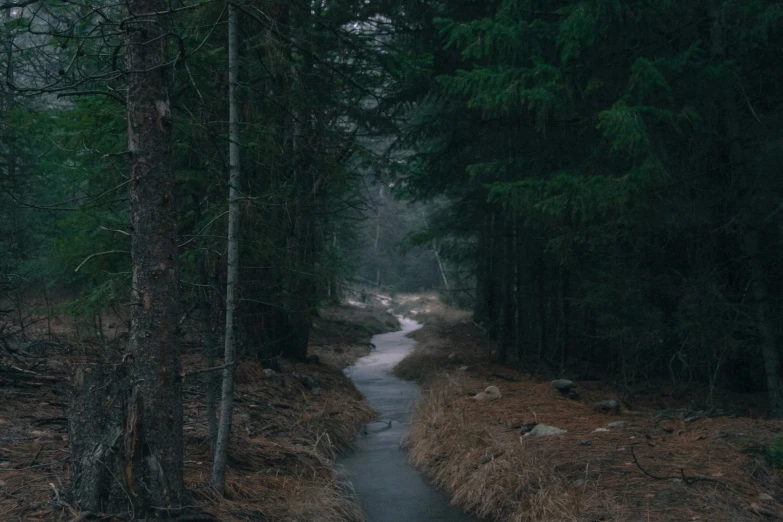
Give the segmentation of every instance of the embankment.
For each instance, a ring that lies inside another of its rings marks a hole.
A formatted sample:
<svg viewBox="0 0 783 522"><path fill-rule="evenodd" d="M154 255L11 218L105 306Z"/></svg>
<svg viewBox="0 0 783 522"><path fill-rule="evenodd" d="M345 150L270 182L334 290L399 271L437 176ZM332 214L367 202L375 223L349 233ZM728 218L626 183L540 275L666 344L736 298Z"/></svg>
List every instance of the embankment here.
<svg viewBox="0 0 783 522"><path fill-rule="evenodd" d="M734 416L725 411L696 409L685 400L679 406L663 396L639 398L634 411L628 411L618 390L602 382L575 382L577 394L566 396L554 388L551 381L486 361L491 344L481 330L465 319L454 322L434 320L414 334L419 342L417 349L397 367L396 373L427 384L414 413L409 439L410 461L450 494L453 502L488 519L508 521L669 521L673 520L732 521L780 520L783 516L783 475L769 456L783 427L783 422ZM502 395L498 400L484 400L472 398L490 386L496 386ZM557 435L535 436L549 425L566 431ZM618 408L597 408L598 402L616 400ZM665 411L654 405L668 401Z"/></svg>

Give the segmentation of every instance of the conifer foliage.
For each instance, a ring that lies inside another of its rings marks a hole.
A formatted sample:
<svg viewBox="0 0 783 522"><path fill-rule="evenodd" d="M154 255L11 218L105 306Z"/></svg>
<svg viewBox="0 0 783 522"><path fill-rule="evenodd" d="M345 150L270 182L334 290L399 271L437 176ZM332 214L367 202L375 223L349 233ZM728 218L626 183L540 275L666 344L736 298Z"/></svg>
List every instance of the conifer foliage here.
<svg viewBox="0 0 783 522"><path fill-rule="evenodd" d="M534 361L559 371L567 366L587 376L613 377L632 390L648 378L668 378L675 387L693 381L744 389L768 389L771 416L783 416L780 379L781 249L781 122L783 70L779 61L783 7L779 2L586 0L549 2L502 0L487 2L430 2L419 14L415 38L406 38L410 48L431 58L412 71L404 95L409 117L402 128L417 167L407 172L407 192L416 199L447 195L455 210L438 229L473 244L472 268L475 274L475 314L497 340L492 356L497 360Z"/></svg>

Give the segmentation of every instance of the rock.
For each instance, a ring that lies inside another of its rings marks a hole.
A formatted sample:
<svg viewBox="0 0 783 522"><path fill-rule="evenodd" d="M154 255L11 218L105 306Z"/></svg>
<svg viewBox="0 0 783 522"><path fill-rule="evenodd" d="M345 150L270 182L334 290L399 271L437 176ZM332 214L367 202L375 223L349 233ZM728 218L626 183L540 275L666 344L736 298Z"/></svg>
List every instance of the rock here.
<svg viewBox="0 0 783 522"><path fill-rule="evenodd" d="M621 428L626 427L628 423L625 421L613 421L615 422L610 422L608 425L609 428Z"/></svg>
<svg viewBox="0 0 783 522"><path fill-rule="evenodd" d="M265 377L269 380L278 385L283 383L283 379L281 375L273 370L269 368L263 370Z"/></svg>
<svg viewBox="0 0 783 522"><path fill-rule="evenodd" d="M522 424L522 425L520 429L520 434L523 435L528 433L531 431L536 427L537 423L533 422L529 422Z"/></svg>
<svg viewBox="0 0 783 522"><path fill-rule="evenodd" d="M448 357L447 359L450 364L454 364L455 365L460 364L462 361L460 357L455 353L451 353Z"/></svg>
<svg viewBox="0 0 783 522"><path fill-rule="evenodd" d="M597 428L593 431L596 432L609 432L611 431L607 428Z"/></svg>
<svg viewBox="0 0 783 522"><path fill-rule="evenodd" d="M316 387L312 389L312 391L313 395L317 396L321 396L323 394L323 390L319 387Z"/></svg>
<svg viewBox="0 0 783 522"><path fill-rule="evenodd" d="M619 405L617 401L613 400L604 400L595 404L594 409L599 412L604 413L619 413Z"/></svg>
<svg viewBox="0 0 783 522"><path fill-rule="evenodd" d="M316 378L302 373L295 372L291 375L304 385L309 390L320 387L320 380Z"/></svg>
<svg viewBox="0 0 783 522"><path fill-rule="evenodd" d="M462 367L458 368L458 371L463 372L467 371L469 367L467 366L460 366Z"/></svg>
<svg viewBox="0 0 783 522"><path fill-rule="evenodd" d="M560 429L556 427L548 425L542 424L538 424L526 435L534 437L539 437L555 435L561 435L567 433L567 430Z"/></svg>
<svg viewBox="0 0 783 522"><path fill-rule="evenodd" d="M499 399L503 396L497 386L488 386L484 391L479 393L472 397L473 399L478 400L495 400Z"/></svg>
<svg viewBox="0 0 783 522"><path fill-rule="evenodd" d="M764 501L774 501L774 498L768 494L764 493L761 493L759 496L759 500Z"/></svg>
<svg viewBox="0 0 783 522"><path fill-rule="evenodd" d="M573 381L566 379L558 379L553 381L552 382L552 386L559 391L564 394L566 394L577 386Z"/></svg>
<svg viewBox="0 0 783 522"><path fill-rule="evenodd" d="M591 446L592 444L590 440L584 439L580 441L580 445L585 446Z"/></svg>

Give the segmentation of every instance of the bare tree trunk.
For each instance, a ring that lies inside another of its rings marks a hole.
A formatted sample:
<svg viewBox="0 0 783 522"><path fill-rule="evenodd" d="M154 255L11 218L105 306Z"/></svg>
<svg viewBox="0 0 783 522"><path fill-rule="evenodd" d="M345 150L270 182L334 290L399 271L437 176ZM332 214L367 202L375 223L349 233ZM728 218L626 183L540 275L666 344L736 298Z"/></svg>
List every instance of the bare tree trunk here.
<svg viewBox="0 0 783 522"><path fill-rule="evenodd" d="M137 518L151 518L160 514L180 513L185 495L183 475L183 432L182 389L178 319L179 283L177 214L174 195L175 179L172 163L170 107L168 95L168 70L166 63L166 24L163 18L152 13L166 12L164 0L128 0L128 10L136 15L126 23L125 52L127 87L128 144L130 155L131 179L130 185L132 277L131 320L127 353L116 365L85 369L81 378L82 393L77 395L69 418L71 469L71 494L75 503L85 510L116 513L129 511Z"/></svg>
<svg viewBox="0 0 783 522"><path fill-rule="evenodd" d="M207 368L215 367L217 352L217 344L213 330L212 307L208 295L210 284L205 249L199 247L198 258L199 283L202 287L199 292L199 306L202 328L202 348L206 361ZM204 372L204 381L206 393L205 403L211 455L214 460L218 432L217 415L217 400L218 376L215 371Z"/></svg>
<svg viewBox="0 0 783 522"><path fill-rule="evenodd" d="M239 228L240 212L239 203L240 181L240 162L238 109L237 105L238 63L238 10L233 4L229 4L228 26L229 82L229 139L230 143L229 160L230 165L229 210L226 300L226 320L224 366L219 425L211 481L212 487L222 495L224 491L226 467L232 420L233 406L235 350L236 338L234 323L234 313L237 303L235 299L236 284L239 276Z"/></svg>
<svg viewBox="0 0 783 522"><path fill-rule="evenodd" d="M747 168L743 149L740 141L739 116L735 94L730 91L726 93L723 105L724 128L729 148L730 167L734 175L745 184L745 194L739 208L737 221L743 247L743 251L748 261L748 275L755 308L755 314L766 378L769 402L769 416L773 418L783 418L783 385L780 374L780 357L777 338L778 330L777 323L773 317L774 306L769 295L766 271L761 257L760 240L761 233L759 229L765 218L758 215L758 191L751 172L742 171ZM721 19L720 3L714 0L709 5L709 15L712 23L711 32L711 56L716 59L726 59L726 46Z"/></svg>

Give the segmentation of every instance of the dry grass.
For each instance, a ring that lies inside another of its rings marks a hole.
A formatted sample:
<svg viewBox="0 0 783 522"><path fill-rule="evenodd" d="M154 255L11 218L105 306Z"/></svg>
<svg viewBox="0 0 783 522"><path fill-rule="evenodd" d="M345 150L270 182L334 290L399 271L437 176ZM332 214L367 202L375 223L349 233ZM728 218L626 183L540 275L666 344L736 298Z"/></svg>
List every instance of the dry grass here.
<svg viewBox="0 0 783 522"><path fill-rule="evenodd" d="M433 293L423 293L419 294L400 294L394 297L394 312L411 318L423 324L440 324L444 325L452 324L469 319L471 315L468 311L455 308L447 305L442 302L437 294Z"/></svg>
<svg viewBox="0 0 783 522"><path fill-rule="evenodd" d="M564 474L555 467L545 447L528 440L521 441L516 430L497 430L473 419L471 409L485 405L465 398L465 383L461 383L462 377L443 377L426 392L417 407L409 437L410 457L411 463L429 475L437 485L450 492L453 502L483 518L520 522L525 521L556 521L619 520L618 513L619 508L609 495L599 490L596 483Z"/></svg>
<svg viewBox="0 0 783 522"><path fill-rule="evenodd" d="M321 350L335 352L334 347L342 347L344 358L330 365L281 362L282 384L266 379L259 362L242 361L238 364L236 398L226 497L217 497L208 486L211 462L200 378L186 378L184 391L185 423L185 478L193 502L222 522L257 521L302 522L358 522L365 520L349 486L333 469L333 460L339 453L348 450L361 427L376 416L341 370L343 366L367 351L371 329L383 327L391 330L397 323L374 312L329 311L327 317L338 319L332 322L322 316L312 338ZM44 364L34 368L42 379L0 383L0 521L62 521L74 519L76 512L63 505L53 509L54 489L61 495L68 487L67 384L70 368L80 363L82 357L50 349ZM319 379L321 394L315 394L292 376L295 371ZM183 357L183 368L188 371L204 367L201 355L191 353ZM82 352L83 344L76 346L76 353ZM358 325L349 322L362 319Z"/></svg>
<svg viewBox="0 0 783 522"><path fill-rule="evenodd" d="M595 412L591 404L603 399L621 399L618 391L601 382L579 382L580 401L563 399L549 383L507 367L488 363L485 355L491 345L482 332L467 322L433 321L415 334L421 345L402 365L402 372L429 383L417 406L407 442L411 461L451 495L453 502L488 519L508 521L603 521L654 522L689 520L706 521L757 521L783 518L783 473L771 470L764 459L764 449L783 428L783 422L744 418L701 418L687 422L681 418L656 418L656 409L642 409L641 415L607 415ZM528 422L550 424L569 431L564 435L539 438L521 437L520 428ZM490 384L499 387L504 397L495 402L477 401L469 398ZM468 369L460 371L446 359L454 352ZM626 421L627 426L596 433L613 421ZM634 461L632 446L640 465ZM653 479L643 470L661 479Z"/></svg>
<svg viewBox="0 0 783 522"><path fill-rule="evenodd" d="M396 317L379 306L332 306L319 311L319 317L314 320L311 336L310 354L318 357L321 362L336 368L342 369L351 365L359 358L369 354L371 349L370 340L373 335L398 330L400 325Z"/></svg>

